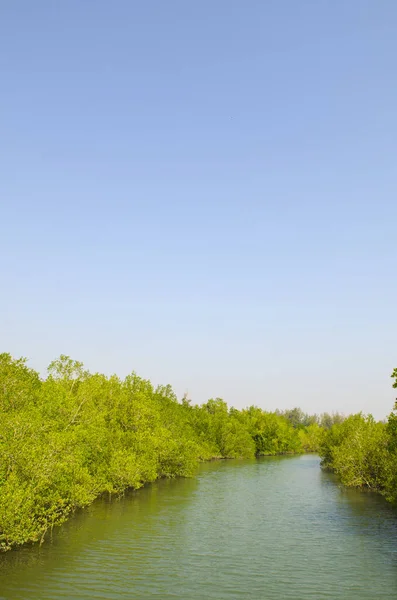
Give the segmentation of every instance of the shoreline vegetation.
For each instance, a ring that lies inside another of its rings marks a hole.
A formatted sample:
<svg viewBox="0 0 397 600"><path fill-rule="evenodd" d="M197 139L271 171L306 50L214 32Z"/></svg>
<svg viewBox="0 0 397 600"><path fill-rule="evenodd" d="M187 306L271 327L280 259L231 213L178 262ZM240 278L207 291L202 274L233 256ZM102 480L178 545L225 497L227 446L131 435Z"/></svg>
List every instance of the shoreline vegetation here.
<svg viewBox="0 0 397 600"><path fill-rule="evenodd" d="M359 414L351 415L341 423L334 424L326 433L321 440L319 453L322 459L321 467L336 474L343 486L364 489L380 493L389 502L397 505L397 400L387 420L378 422L370 415ZM391 375L393 382L393 388L397 389L397 368Z"/></svg>
<svg viewBox="0 0 397 600"><path fill-rule="evenodd" d="M397 500L397 412L390 414L388 423L377 423L370 416L356 415L345 418L339 414L307 415L299 409L269 412L253 406L240 410L228 406L221 398L211 399L201 405L194 405L185 397L179 401L170 385L157 387L133 373L124 378L88 372L81 363L63 355L49 365L47 378L42 379L37 372L28 367L26 359L2 353L0 361L0 552L28 543L43 542L47 533L62 523L77 509L86 507L104 493L117 495L130 488L137 489L160 478L193 476L200 461L317 452L322 456L322 466L335 472L345 485L375 489L391 501ZM397 369L393 375L397 387Z"/></svg>

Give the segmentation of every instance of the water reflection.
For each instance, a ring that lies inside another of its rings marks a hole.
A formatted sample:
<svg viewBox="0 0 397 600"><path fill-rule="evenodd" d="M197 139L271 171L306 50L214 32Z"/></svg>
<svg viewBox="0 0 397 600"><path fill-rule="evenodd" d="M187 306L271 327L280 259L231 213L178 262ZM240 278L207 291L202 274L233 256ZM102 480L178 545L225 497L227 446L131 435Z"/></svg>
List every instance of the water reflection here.
<svg viewBox="0 0 397 600"><path fill-rule="evenodd" d="M0 556L0 597L9 600L37 598L43 600L109 598L178 598L188 600L249 598L275 600L379 598L397 599L396 559L397 539L397 512L377 496L339 488L333 476L321 471L317 456L273 457L250 461L221 461L202 465L196 479L163 480L116 500L103 498L55 531L51 540L41 547L27 548Z"/></svg>

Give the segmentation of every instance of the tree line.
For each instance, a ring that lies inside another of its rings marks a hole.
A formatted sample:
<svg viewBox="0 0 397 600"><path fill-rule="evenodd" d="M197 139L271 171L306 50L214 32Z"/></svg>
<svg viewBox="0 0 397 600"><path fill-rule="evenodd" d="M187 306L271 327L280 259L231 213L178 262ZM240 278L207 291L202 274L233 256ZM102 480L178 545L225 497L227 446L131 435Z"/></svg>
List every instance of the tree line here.
<svg viewBox="0 0 397 600"><path fill-rule="evenodd" d="M78 508L86 506L103 493L119 494L128 488L136 489L161 477L193 476L200 461L225 458L252 458L256 456L316 452L321 454L323 467L335 471L344 485L369 488L381 492L389 501L397 501L397 404L386 423L378 423L372 417L359 414L345 418L339 414L309 415L297 408L286 411L266 411L254 406L240 410L229 408L222 399L216 398L195 406L185 397L180 402L170 386L157 386L133 373L124 378L88 372L81 363L63 355L49 365L47 377L43 378L27 365L27 360L0 353L0 551L29 542L42 542L49 531L66 520ZM397 369L393 374L395 388L397 384Z"/></svg>
<svg viewBox="0 0 397 600"><path fill-rule="evenodd" d="M155 386L133 373L124 378L88 372L81 363L63 355L51 363L45 379L27 365L27 360L0 353L0 549L4 550L28 542L43 541L47 532L67 519L75 509L86 506L103 493L118 494L128 488L138 488L161 477L192 476L200 461L222 458L241 458L318 450L324 425L324 419L310 418L297 409L284 413L265 411L253 406L243 410L231 408L221 399L211 399L200 406L194 405L185 397L179 402L170 386Z"/></svg>

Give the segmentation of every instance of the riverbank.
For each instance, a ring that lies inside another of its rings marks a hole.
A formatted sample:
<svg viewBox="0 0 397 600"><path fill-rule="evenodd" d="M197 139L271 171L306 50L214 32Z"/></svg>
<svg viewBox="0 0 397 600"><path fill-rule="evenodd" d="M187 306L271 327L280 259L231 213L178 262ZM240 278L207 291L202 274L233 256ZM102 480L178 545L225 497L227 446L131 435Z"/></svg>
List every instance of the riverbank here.
<svg viewBox="0 0 397 600"><path fill-rule="evenodd" d="M264 411L256 407L239 410L229 408L222 399L212 399L200 406L192 405L186 398L179 402L170 386L155 386L133 373L124 378L89 373L82 364L63 355L49 365L47 378L43 379L21 359L13 359L9 354L1 354L0 362L0 549L4 551L26 543L43 542L48 531L65 521L76 509L88 506L103 493L119 494L129 488L138 489L156 479L193 476L200 461L216 458L249 458L259 455L274 455L288 453L300 453L317 445L323 430L317 423L297 428L281 413Z"/></svg>
<svg viewBox="0 0 397 600"><path fill-rule="evenodd" d="M319 452L322 458L322 467L336 474L342 484L346 487L371 490L380 494L393 504L397 504L397 402L394 408L386 422L376 422L371 415L358 414L349 416L343 423L334 425L322 438ZM394 381L393 387L397 388L397 369L392 374Z"/></svg>

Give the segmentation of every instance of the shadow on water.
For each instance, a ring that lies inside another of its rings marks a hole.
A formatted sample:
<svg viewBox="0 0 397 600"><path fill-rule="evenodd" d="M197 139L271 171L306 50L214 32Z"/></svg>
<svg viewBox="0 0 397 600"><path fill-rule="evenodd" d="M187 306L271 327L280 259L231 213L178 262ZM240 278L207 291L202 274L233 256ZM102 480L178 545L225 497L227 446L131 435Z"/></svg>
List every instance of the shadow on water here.
<svg viewBox="0 0 397 600"><path fill-rule="evenodd" d="M337 507L340 518L344 518L348 522L358 524L361 534L367 536L376 536L378 542L382 538L387 545L391 541L391 549L397 566L397 518L397 507L387 502L382 495L373 491L345 487L340 484L338 477L331 473L321 470L320 474L322 486L328 491L335 495L336 502L335 507Z"/></svg>

